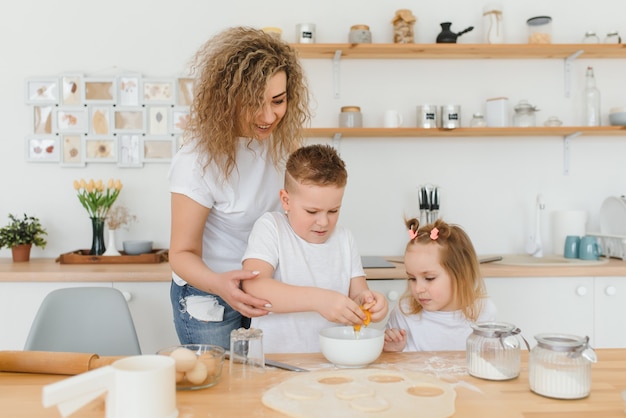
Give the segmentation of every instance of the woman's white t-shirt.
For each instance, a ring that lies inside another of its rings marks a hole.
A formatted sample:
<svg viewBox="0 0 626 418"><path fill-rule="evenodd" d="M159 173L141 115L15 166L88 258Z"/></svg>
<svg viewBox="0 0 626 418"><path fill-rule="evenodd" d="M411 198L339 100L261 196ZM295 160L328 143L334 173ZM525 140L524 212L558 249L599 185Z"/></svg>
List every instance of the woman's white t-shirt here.
<svg viewBox="0 0 626 418"><path fill-rule="evenodd" d="M284 182L284 172L276 168L267 155L265 142L243 138L239 138L235 168L227 181L222 181L216 165L212 163L204 169L206 158L198 154L192 143L185 144L174 156L169 173L170 192L183 194L203 206L211 209L203 231L202 257L207 266L217 273L241 269L241 258L247 245L247 239L254 223L264 212L280 210L279 192ZM173 273L173 280L180 285L185 285L184 279Z"/></svg>

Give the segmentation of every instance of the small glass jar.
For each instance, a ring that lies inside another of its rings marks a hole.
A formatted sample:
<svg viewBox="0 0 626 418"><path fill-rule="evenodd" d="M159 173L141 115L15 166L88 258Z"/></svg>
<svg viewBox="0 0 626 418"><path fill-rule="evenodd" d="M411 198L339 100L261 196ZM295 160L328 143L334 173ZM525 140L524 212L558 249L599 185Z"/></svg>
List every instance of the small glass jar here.
<svg viewBox="0 0 626 418"><path fill-rule="evenodd" d="M369 26L364 24L355 25L351 26L349 34L349 43L372 43L372 37Z"/></svg>
<svg viewBox="0 0 626 418"><path fill-rule="evenodd" d="M521 331L515 325L501 322L484 322L471 324L473 331L467 339L466 348L466 358L468 373L475 377L490 380L509 380L519 376L521 360L520 345L517 336Z"/></svg>
<svg viewBox="0 0 626 418"><path fill-rule="evenodd" d="M612 32L608 32L604 40L605 45L606 44L621 44L621 38L618 32L619 31L610 31Z"/></svg>
<svg viewBox="0 0 626 418"><path fill-rule="evenodd" d="M486 121L482 113L474 113L472 118L470 122L470 127L486 127L487 125Z"/></svg>
<svg viewBox="0 0 626 418"><path fill-rule="evenodd" d="M360 107L356 106L345 106L341 107L341 111L339 115L339 126L349 128L358 128L362 127L362 115L360 111Z"/></svg>
<svg viewBox="0 0 626 418"><path fill-rule="evenodd" d="M531 391L543 396L560 399L580 399L588 396L591 388L591 364L598 361L594 351L589 345L589 338L563 334L540 334L535 336L538 343L531 351L529 355L529 382Z"/></svg>
<svg viewBox="0 0 626 418"><path fill-rule="evenodd" d="M548 44L552 43L552 27L551 29L552 18L548 16L537 16L527 20L528 32L528 44Z"/></svg>
<svg viewBox="0 0 626 418"><path fill-rule="evenodd" d="M535 112L539 110L534 106L529 103L525 100L521 100L514 108L515 112L513 116L513 126L518 127L532 127L536 125L536 117Z"/></svg>
<svg viewBox="0 0 626 418"><path fill-rule="evenodd" d="M596 44L600 43L600 39L596 34L595 32L591 31L587 31L584 36L582 40L583 45L584 44Z"/></svg>

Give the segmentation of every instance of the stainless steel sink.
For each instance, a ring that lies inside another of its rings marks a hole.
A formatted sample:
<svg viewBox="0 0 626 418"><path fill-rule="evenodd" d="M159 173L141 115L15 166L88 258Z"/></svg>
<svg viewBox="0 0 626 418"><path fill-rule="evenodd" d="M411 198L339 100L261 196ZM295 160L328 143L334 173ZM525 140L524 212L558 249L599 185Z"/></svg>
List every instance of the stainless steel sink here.
<svg viewBox="0 0 626 418"><path fill-rule="evenodd" d="M591 266L604 264L608 262L608 258L601 257L599 260L587 260L564 258L566 257L555 255L547 255L543 257L534 257L528 254L499 254L503 259L492 263L500 265L525 266Z"/></svg>

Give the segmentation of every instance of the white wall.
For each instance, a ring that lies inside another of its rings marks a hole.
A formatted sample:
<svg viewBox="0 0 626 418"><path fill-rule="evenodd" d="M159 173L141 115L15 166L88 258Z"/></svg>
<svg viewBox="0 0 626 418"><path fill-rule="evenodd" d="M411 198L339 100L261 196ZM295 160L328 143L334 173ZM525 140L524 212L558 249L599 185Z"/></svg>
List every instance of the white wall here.
<svg viewBox="0 0 626 418"><path fill-rule="evenodd" d="M78 72L95 77L137 70L145 76L164 77L181 75L195 49L214 33L230 25L282 26L285 40L294 41L296 23L316 22L318 43L346 42L350 25L362 23L370 25L374 42L389 43L392 39L391 19L398 8L410 8L417 17L416 43L433 43L443 21L452 21L455 32L473 24L477 29L459 38L459 43L480 42L483 1L465 0L418 1L374 0L324 0L295 2L288 0L233 0L229 1L185 0L112 0L101 2L78 0L23 0L2 8L0 26L2 66L0 81L0 121L4 132L0 141L0 226L6 222L8 213L27 213L39 217L49 232L47 249L34 249L33 256L55 257L61 253L90 246L91 233L88 216L76 198L71 182L78 178L121 178L126 187L118 200L139 216L139 221L117 238L150 238L162 249L169 241L169 199L166 165L147 165L142 169L121 169L112 164L89 164L84 168L63 168L56 164L27 163L24 158L24 137L29 133L30 117L24 98L24 78ZM550 245L549 211L560 209L585 209L591 214L589 229L598 229L598 211L604 198L624 193L626 137L580 137L572 140L570 175L563 175L563 139L558 137L504 138L397 138L343 139L339 145L350 175L341 221L353 230L363 254L401 254L406 240L402 215L416 215L417 185L433 182L442 188L442 217L466 227L480 253L521 252L534 221L534 204L537 193L544 194L547 206L543 219L545 244ZM333 98L331 61L304 60L316 105L313 127L335 126L340 106L352 104L362 107L366 126L381 126L383 110L394 107L404 114L406 126L415 125L415 106L426 102L462 104L463 124L467 124L473 112L482 111L485 98L507 95L513 104L524 98L539 107L538 124L554 114L570 125L576 124L577 94L564 98L563 60L345 60L341 62L341 98ZM504 23L508 43L525 43L525 19L542 14L553 16L553 40L558 43L578 43L586 30L596 30L601 38L613 28L626 35L623 17L626 5L622 0L530 0L513 2L504 0ZM610 107L626 105L625 59L577 60L573 65L572 91L581 90L585 66L594 65L605 115ZM9 250L1 250L0 256L10 256Z"/></svg>

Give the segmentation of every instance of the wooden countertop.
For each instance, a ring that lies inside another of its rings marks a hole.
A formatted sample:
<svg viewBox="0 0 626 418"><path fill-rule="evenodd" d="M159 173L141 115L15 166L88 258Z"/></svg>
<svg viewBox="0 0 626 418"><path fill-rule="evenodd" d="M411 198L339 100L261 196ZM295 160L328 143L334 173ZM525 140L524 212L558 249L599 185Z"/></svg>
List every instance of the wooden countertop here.
<svg viewBox="0 0 626 418"><path fill-rule="evenodd" d="M171 269L167 262L151 264L61 264L50 258L36 258L24 263L13 263L10 258L0 258L0 282L166 282L171 280ZM626 262L618 259L610 259L605 264L595 265L528 266L506 265L495 263L481 264L481 269L484 277L546 277L557 276L566 277L587 276L591 277L604 276L626 276ZM406 278L402 257L396 256L384 257L394 264L396 268L387 268L365 269L368 279L402 279Z"/></svg>
<svg viewBox="0 0 626 418"><path fill-rule="evenodd" d="M518 378L508 381L488 381L466 375L464 352L384 353L370 368L419 372L437 375L456 386L455 417L472 418L503 418L600 417L605 418L624 417L625 404L620 395L626 388L626 349L604 349L596 351L600 360L592 366L592 392L587 398L578 400L559 400L542 397L530 391L528 381L527 352L523 350L521 373ZM177 391L177 404L180 417L190 418L201 417L283 417L285 416L263 405L260 399L265 390L292 376L294 372L269 368L264 373L248 378L231 378L226 362L221 381L214 387L197 391ZM4 416L17 417L59 418L60 414L56 408L43 408L42 403L42 386L67 378L67 376L20 373L0 373L0 410ZM333 369L320 354L290 354L286 355L268 355L267 357L314 370ZM99 398L76 412L72 418L101 418L105 416L103 399Z"/></svg>

